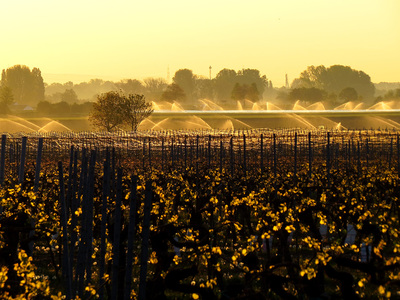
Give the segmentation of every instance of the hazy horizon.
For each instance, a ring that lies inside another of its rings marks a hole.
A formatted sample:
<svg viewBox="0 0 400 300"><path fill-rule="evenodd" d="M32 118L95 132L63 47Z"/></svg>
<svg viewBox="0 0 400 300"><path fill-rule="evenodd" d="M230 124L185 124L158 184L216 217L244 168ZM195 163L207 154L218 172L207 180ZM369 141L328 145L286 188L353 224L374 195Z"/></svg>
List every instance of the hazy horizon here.
<svg viewBox="0 0 400 300"><path fill-rule="evenodd" d="M48 74L44 73L46 74L42 74L43 79L46 84L59 83L64 84L70 81L74 83L74 84L78 84L84 82L88 82L92 79L100 79L106 81L118 82L125 79L135 79L143 81L143 79L150 77L159 77L161 76L149 76L141 78L133 78L114 76L103 75L75 74ZM375 84L384 84L386 83L391 84L395 84L400 83L400 75L398 81L386 81L372 82ZM285 86L284 82L285 78L278 83L274 83L274 87L279 88ZM174 74L172 72L170 80L171 81ZM290 83L294 78L299 76L294 76L296 77L291 78ZM368 75L373 76L372 74L366 74ZM166 77L162 77L162 78L166 79ZM199 75L198 73L194 75Z"/></svg>
<svg viewBox="0 0 400 300"><path fill-rule="evenodd" d="M40 68L46 83L63 82L54 78L64 78L75 83L95 78L116 81L126 78L142 79L148 77L158 77L167 78L168 69L170 79L178 69L189 68L194 74L209 77L209 66L212 66L212 78L223 68L238 70L245 68L256 68L278 87L284 85L285 73L292 80L310 65L346 65L369 74L373 82L399 82L400 22L397 15L400 10L400 2L396 0L352 0L325 1L303 0L265 1L251 0L246 2L225 0L194 2L178 0L165 1L157 0L137 3L124 0L108 1L77 0L56 2L48 0L37 2L20 0L3 3L0 12L0 26L7 29L2 32L2 46L0 50L0 69L6 69L18 64Z"/></svg>

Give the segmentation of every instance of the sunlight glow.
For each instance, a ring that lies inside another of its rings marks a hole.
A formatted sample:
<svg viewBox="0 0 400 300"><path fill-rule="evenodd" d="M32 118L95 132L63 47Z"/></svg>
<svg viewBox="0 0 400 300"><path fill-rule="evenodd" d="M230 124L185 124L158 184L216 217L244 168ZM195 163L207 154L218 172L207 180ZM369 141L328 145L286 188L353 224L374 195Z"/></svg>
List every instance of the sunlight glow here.
<svg viewBox="0 0 400 300"><path fill-rule="evenodd" d="M189 68L196 74L208 77L209 66L213 65L213 77L222 68L240 69L244 67L258 69L278 86L283 86L285 73L293 81L308 65L327 65L338 64L349 65L371 75L373 82L388 81L398 81L400 38L400 22L397 16L400 6L397 0L314 1L310 0L261 1L249 0L244 6L242 1L210 0L199 2L176 0L133 1L117 0L112 2L103 0L97 1L85 0L37 1L20 0L3 2L0 14L0 27L8 29L2 31L2 46L0 50L0 68L5 69L17 64L41 68L46 83L72 81L76 83L94 78L118 81L125 78L167 77L168 65L172 75L178 69Z"/></svg>

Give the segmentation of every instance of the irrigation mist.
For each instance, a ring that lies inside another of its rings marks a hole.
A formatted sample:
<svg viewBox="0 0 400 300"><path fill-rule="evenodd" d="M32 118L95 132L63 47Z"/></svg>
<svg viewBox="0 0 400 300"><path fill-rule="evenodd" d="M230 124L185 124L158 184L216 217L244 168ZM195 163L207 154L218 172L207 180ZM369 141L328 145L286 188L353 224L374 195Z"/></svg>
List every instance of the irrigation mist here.
<svg viewBox="0 0 400 300"><path fill-rule="evenodd" d="M368 108L364 103L356 102L347 102L333 109L325 109L323 103L318 102L308 106L302 106L298 100L290 109L284 109L271 102L252 102L247 100L243 102L237 101L235 109L225 109L219 105L207 99L201 99L198 110L186 110L178 103L163 102L159 103L153 103L155 111L152 116L141 124L140 129L147 130L189 129L221 129L225 130L263 128L297 128L314 130L319 128L340 130L353 129L400 129L400 103L380 102Z"/></svg>
<svg viewBox="0 0 400 300"><path fill-rule="evenodd" d="M265 128L275 129L280 128L295 128L313 130L321 128L338 130L355 129L395 129L400 130L400 102L380 102L369 107L363 102L347 102L333 109L326 109L322 103L318 102L308 106L303 105L298 101L289 109L283 109L279 105L266 101L252 102L247 100L242 102L238 101L228 109L208 99L203 99L199 101L196 109L186 109L179 102L153 102L154 113L140 124L139 130L203 130L218 129L225 130ZM87 117L73 118L26 118L15 116L0 117L0 132L7 133L25 132L30 133L35 132L44 133L48 132L87 131L92 130Z"/></svg>

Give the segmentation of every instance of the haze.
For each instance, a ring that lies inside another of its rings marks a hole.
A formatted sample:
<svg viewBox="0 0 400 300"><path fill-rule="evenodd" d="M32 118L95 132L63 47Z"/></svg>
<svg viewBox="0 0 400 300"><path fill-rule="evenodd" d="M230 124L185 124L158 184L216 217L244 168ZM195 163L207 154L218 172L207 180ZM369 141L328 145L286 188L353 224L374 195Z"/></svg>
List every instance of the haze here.
<svg viewBox="0 0 400 300"><path fill-rule="evenodd" d="M212 66L212 75L224 68L238 69L245 68L256 68L277 86L283 85L286 73L291 81L310 65L329 65L338 64L347 65L370 74L373 82L390 82L399 81L400 20L398 16L400 5L399 0L303 0L258 1L214 0L193 1L173 0L133 1L123 0L105 1L79 0L59 1L41 0L37 1L17 0L3 2L0 7L1 44L0 51L0 69L5 69L17 64L40 68L45 82L78 82L96 78L115 80L126 78L167 77L169 72L171 78L177 69L187 68L200 75L209 76L209 66Z"/></svg>

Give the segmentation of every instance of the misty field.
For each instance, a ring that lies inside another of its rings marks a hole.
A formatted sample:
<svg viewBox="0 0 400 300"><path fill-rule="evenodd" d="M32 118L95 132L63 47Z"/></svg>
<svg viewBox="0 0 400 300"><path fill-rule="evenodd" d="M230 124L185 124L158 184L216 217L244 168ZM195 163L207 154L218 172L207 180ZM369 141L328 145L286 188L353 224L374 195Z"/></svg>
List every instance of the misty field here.
<svg viewBox="0 0 400 300"><path fill-rule="evenodd" d="M60 299L63 295L68 299L221 299L290 299L337 298L345 299L398 297L400 236L399 228L400 140L398 131L380 130L336 131L316 130L276 130L212 131L199 130L195 131L143 131L135 133L57 133L2 136L0 159L1 237L0 291L4 299Z"/></svg>
<svg viewBox="0 0 400 300"><path fill-rule="evenodd" d="M237 130L254 130L266 128L274 129L293 128L309 130L316 130L320 128L327 130L376 130L393 129L400 130L400 114L398 109L376 110L324 110L281 110L276 108L275 110L248 110L186 111L160 110L156 111L139 125L139 131L147 131L186 130L190 131L199 130L222 130L226 131ZM0 118L0 133L18 133L23 132L27 134L37 132L43 134L55 132L87 132L97 130L86 116L40 117L24 116L4 116Z"/></svg>

